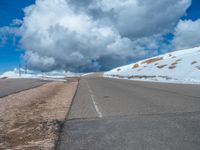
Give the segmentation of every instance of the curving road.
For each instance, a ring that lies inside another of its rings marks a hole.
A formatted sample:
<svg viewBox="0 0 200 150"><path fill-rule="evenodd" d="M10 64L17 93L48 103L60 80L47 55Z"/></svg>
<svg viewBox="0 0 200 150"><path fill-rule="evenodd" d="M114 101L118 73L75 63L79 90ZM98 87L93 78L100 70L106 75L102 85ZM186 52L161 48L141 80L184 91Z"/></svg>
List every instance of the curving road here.
<svg viewBox="0 0 200 150"><path fill-rule="evenodd" d="M200 85L184 85L160 83L140 82L107 78L88 76L81 78L78 90L71 108L68 118L65 123L58 144L57 149L62 150L150 150L186 150L190 149L195 150L199 150L200 144Z"/></svg>

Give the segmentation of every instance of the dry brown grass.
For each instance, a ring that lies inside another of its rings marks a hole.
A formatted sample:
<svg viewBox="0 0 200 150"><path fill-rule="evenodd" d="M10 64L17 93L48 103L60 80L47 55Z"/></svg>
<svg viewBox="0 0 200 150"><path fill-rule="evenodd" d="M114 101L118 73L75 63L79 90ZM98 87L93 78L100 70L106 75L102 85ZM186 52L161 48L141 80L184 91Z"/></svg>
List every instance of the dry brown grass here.
<svg viewBox="0 0 200 150"><path fill-rule="evenodd" d="M157 77L163 78L167 80L173 79L171 77L165 76L159 76Z"/></svg>
<svg viewBox="0 0 200 150"><path fill-rule="evenodd" d="M170 65L173 66L174 66L178 64L178 62L175 62Z"/></svg>
<svg viewBox="0 0 200 150"><path fill-rule="evenodd" d="M171 69L175 69L177 67L175 66L170 66L167 68Z"/></svg>
<svg viewBox="0 0 200 150"><path fill-rule="evenodd" d="M144 61L140 64L150 64L158 61L163 60L163 57L158 57L160 58L152 58Z"/></svg>
<svg viewBox="0 0 200 150"><path fill-rule="evenodd" d="M157 76L129 76L128 79L142 79L155 78Z"/></svg>
<svg viewBox="0 0 200 150"><path fill-rule="evenodd" d="M177 63L181 61L182 61L182 59L178 59L174 62L178 62Z"/></svg>
<svg viewBox="0 0 200 150"><path fill-rule="evenodd" d="M196 61L192 61L194 62L191 62L191 64L195 64L199 62Z"/></svg>
<svg viewBox="0 0 200 150"><path fill-rule="evenodd" d="M177 60L170 65L169 68L170 69L175 69L177 64L179 63L177 62L179 62L183 59L179 59Z"/></svg>
<svg viewBox="0 0 200 150"><path fill-rule="evenodd" d="M160 69L166 67L168 65L164 64L166 65L160 65L156 67Z"/></svg>
<svg viewBox="0 0 200 150"><path fill-rule="evenodd" d="M139 64L134 64L132 68L133 69L139 68Z"/></svg>
<svg viewBox="0 0 200 150"><path fill-rule="evenodd" d="M200 66L196 66L197 69L200 70Z"/></svg>

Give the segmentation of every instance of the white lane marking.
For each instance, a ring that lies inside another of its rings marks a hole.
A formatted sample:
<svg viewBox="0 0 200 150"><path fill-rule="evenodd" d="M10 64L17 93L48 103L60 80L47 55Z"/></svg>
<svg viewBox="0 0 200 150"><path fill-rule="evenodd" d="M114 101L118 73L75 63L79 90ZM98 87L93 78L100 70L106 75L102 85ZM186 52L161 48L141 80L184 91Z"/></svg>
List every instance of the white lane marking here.
<svg viewBox="0 0 200 150"><path fill-rule="evenodd" d="M90 93L90 96L94 105L96 111L99 117L102 118L103 116L94 98L93 93L87 81L87 85Z"/></svg>
<svg viewBox="0 0 200 150"><path fill-rule="evenodd" d="M101 119L103 116L97 105L96 101L94 99L93 95L91 95L91 98L93 102L95 109L98 114Z"/></svg>

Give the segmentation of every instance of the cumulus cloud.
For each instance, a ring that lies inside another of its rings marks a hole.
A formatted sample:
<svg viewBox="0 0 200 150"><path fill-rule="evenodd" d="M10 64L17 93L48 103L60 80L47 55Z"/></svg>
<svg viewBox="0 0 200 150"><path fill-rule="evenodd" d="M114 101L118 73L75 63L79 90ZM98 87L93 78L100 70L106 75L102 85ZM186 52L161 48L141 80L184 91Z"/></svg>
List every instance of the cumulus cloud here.
<svg viewBox="0 0 200 150"><path fill-rule="evenodd" d="M22 24L18 30L18 34L21 38L20 44L26 51L24 57L32 68L47 71L55 69L63 69L73 71L81 71L79 72L90 71L107 70L117 66L126 64L133 61L146 56L149 52L153 55L157 51L153 50L161 47L162 35L172 31L178 22L181 16L185 15L186 10L191 5L191 0L165 0L152 2L152 0L116 0L114 1L108 0L41 0L36 0L36 3L24 9L25 15L23 21L16 20L14 24Z"/></svg>
<svg viewBox="0 0 200 150"><path fill-rule="evenodd" d="M200 19L199 19L195 21L189 20L182 20L180 21L175 29L174 37L173 42L172 42L175 48L178 49L190 48L196 46L200 46Z"/></svg>

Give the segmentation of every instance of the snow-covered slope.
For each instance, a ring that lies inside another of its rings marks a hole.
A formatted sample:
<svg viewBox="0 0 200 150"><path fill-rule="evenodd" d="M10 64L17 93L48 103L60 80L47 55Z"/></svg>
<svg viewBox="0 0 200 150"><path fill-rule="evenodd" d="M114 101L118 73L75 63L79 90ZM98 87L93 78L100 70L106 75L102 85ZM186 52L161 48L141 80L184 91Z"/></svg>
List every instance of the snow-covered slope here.
<svg viewBox="0 0 200 150"><path fill-rule="evenodd" d="M177 51L169 53L155 57L140 61L133 64L128 65L116 68L110 71L104 73L105 76L107 76L125 78L139 80L160 81L165 82L186 83L200 83L200 47L195 47L195 48Z"/></svg>

